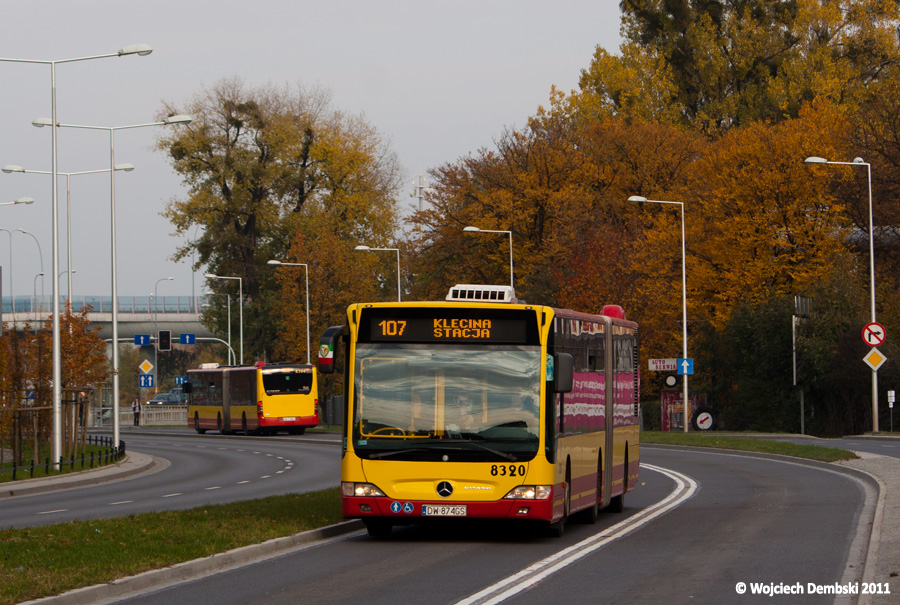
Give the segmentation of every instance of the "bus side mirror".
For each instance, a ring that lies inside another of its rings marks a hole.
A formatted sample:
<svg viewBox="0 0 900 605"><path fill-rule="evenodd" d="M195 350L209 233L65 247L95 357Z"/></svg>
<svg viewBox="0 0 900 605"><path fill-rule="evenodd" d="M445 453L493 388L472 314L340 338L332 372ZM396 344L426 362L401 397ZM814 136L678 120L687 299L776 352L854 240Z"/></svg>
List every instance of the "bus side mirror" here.
<svg viewBox="0 0 900 605"><path fill-rule="evenodd" d="M192 386L190 382L184 382L182 386L182 390L184 394L191 394L192 392Z"/></svg>
<svg viewBox="0 0 900 605"><path fill-rule="evenodd" d="M340 339L346 329L346 326L334 326L326 329L321 338L318 354L317 366L319 374L330 374L334 373L334 353Z"/></svg>
<svg viewBox="0 0 900 605"><path fill-rule="evenodd" d="M558 393L567 393L573 391L574 373L574 359L572 355L564 353L558 353L554 355L554 390Z"/></svg>

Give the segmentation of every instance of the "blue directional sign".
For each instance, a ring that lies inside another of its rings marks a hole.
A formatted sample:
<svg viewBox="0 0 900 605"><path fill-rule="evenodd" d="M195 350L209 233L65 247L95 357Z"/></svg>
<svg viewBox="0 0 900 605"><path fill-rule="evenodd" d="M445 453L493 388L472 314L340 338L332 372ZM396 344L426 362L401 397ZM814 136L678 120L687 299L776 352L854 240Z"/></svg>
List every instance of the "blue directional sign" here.
<svg viewBox="0 0 900 605"><path fill-rule="evenodd" d="M154 374L140 374L139 377L139 388L154 388Z"/></svg>
<svg viewBox="0 0 900 605"><path fill-rule="evenodd" d="M179 343L183 345L194 345L196 341L196 335L192 333L183 333L179 335Z"/></svg>
<svg viewBox="0 0 900 605"><path fill-rule="evenodd" d="M134 339L134 344L140 346L149 346L151 343L149 334L135 334Z"/></svg>
<svg viewBox="0 0 900 605"><path fill-rule="evenodd" d="M677 369L678 375L693 375L694 371L694 362L693 358L679 358L677 361Z"/></svg>
<svg viewBox="0 0 900 605"><path fill-rule="evenodd" d="M187 377L185 376L175 376L174 379L174 383L176 386L180 386L186 383L187 381Z"/></svg>

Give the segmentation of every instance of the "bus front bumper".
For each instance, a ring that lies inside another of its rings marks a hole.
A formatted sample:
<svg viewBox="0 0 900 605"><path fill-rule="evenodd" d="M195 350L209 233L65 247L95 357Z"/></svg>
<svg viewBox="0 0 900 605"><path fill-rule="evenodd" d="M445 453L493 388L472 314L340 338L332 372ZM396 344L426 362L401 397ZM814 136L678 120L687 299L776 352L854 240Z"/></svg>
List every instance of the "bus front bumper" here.
<svg viewBox="0 0 900 605"><path fill-rule="evenodd" d="M470 518L491 519L517 519L550 521L553 516L553 508L552 499L539 500L521 499L504 499L493 501L427 501L401 500L384 497L356 496L342 496L342 513L345 518L382 518L396 524L416 523L436 519Z"/></svg>

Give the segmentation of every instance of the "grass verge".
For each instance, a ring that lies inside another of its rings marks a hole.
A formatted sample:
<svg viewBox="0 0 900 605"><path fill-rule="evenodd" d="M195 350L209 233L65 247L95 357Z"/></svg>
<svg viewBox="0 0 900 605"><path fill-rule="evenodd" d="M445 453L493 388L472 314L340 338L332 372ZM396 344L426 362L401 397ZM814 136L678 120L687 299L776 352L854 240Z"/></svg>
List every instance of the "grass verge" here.
<svg viewBox="0 0 900 605"><path fill-rule="evenodd" d="M245 546L341 522L339 488L319 492L288 495L224 505L208 506L190 510L143 514L113 519L66 523L50 526L0 531L0 604L5 605L58 594L77 588L102 583Z"/></svg>
<svg viewBox="0 0 900 605"><path fill-rule="evenodd" d="M843 449L804 444L798 444L770 439L763 439L750 437L726 435L719 433L708 434L698 433L643 431L641 437L641 444L662 444L729 449L782 455L827 462L833 462L841 460L850 460L858 458L855 453Z"/></svg>

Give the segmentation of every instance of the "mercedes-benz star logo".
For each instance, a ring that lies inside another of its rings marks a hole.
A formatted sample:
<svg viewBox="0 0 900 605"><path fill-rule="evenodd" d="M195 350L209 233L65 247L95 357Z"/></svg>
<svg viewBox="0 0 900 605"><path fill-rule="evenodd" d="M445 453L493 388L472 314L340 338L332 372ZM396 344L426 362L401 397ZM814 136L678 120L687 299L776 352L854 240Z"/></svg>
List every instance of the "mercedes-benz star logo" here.
<svg viewBox="0 0 900 605"><path fill-rule="evenodd" d="M441 481L437 486L436 492L442 497L446 498L453 494L453 487L451 483L447 481Z"/></svg>

